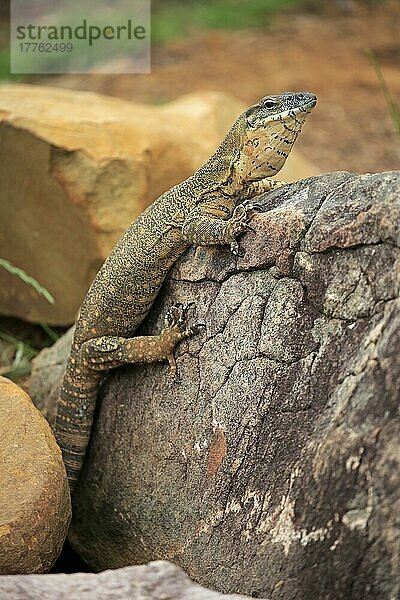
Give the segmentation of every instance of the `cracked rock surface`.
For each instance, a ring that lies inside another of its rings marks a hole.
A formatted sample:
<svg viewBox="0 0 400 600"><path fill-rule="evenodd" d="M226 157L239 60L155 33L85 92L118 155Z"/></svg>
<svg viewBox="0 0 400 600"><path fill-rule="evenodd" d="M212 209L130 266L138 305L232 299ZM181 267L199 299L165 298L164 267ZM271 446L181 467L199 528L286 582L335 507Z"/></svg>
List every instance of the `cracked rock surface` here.
<svg viewBox="0 0 400 600"><path fill-rule="evenodd" d="M400 381L399 277L400 255L400 172L360 175L340 172L312 178L278 189L256 200L264 207L250 222L255 231L240 238L244 255L235 260L227 248L192 248L173 269L141 331L145 333L160 331L164 314L172 303L194 301L197 307L196 319L206 322L205 331L179 346L177 356L180 384L169 380L167 365L127 366L112 373L102 388L88 459L76 493L70 540L79 553L96 571L162 558L176 563L199 583L227 593L237 592L276 599L393 599L398 597L400 565L398 518L400 457L398 408Z"/></svg>

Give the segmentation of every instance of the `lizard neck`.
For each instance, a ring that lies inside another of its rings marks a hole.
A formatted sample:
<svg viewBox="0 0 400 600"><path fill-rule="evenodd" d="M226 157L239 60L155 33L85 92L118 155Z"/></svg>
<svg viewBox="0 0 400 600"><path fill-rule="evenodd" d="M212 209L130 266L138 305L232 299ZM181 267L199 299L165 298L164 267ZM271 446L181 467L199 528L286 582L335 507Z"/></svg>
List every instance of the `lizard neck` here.
<svg viewBox="0 0 400 600"><path fill-rule="evenodd" d="M296 115L287 114L287 116L271 120L265 127L254 130L247 128L242 114L228 133L216 151L204 165L192 176L197 179L203 190L211 192L218 190L225 196L234 199L246 192L249 187L255 182L276 175L284 164L294 144L308 113Z"/></svg>
<svg viewBox="0 0 400 600"><path fill-rule="evenodd" d="M210 190L223 189L226 193L230 195L239 190L241 183L236 177L235 163L238 159L243 143L244 138L242 128L235 123L212 156L194 174L192 178L196 180L203 190Z"/></svg>

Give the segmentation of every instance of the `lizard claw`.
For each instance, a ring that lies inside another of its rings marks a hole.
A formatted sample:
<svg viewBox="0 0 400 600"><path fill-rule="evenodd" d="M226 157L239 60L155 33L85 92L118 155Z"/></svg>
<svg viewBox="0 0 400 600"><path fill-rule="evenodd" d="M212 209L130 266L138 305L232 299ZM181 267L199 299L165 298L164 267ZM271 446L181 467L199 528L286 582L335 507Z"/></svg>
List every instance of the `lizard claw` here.
<svg viewBox="0 0 400 600"><path fill-rule="evenodd" d="M231 218L227 222L227 230L229 234L233 237L235 237L244 231L245 229L250 227L248 221L250 216L251 206L247 205L239 204L235 209L233 213Z"/></svg>
<svg viewBox="0 0 400 600"><path fill-rule="evenodd" d="M240 248L238 243L235 239L234 241L232 241L230 245L230 249L233 255L237 257L241 257L244 256L244 250Z"/></svg>
<svg viewBox="0 0 400 600"><path fill-rule="evenodd" d="M238 256L239 254L239 247L238 243L235 238L230 244L230 249L233 255Z"/></svg>
<svg viewBox="0 0 400 600"><path fill-rule="evenodd" d="M190 302L183 304L182 307L184 314L185 317L187 317L190 310L193 308L194 310L194 314L196 310L196 306L195 302L191 301Z"/></svg>
<svg viewBox="0 0 400 600"><path fill-rule="evenodd" d="M184 337L189 337L198 333L196 326L204 326L203 322L195 325L185 328L185 326L189 317L189 312L193 309L195 310L196 306L195 302L192 301L187 303L178 303L172 306L166 314L165 319L165 327L170 329L177 327L182 334L184 334Z"/></svg>
<svg viewBox="0 0 400 600"><path fill-rule="evenodd" d="M186 304L178 303L172 306L171 306L170 310L166 313L165 318L165 327L172 327L176 325L182 325L186 319L188 311L193 303Z"/></svg>
<svg viewBox="0 0 400 600"><path fill-rule="evenodd" d="M176 384L178 385L182 383L182 380L177 371L174 373L173 371L169 370L167 376L171 383Z"/></svg>
<svg viewBox="0 0 400 600"><path fill-rule="evenodd" d="M199 322L198 322L188 328L188 337L199 334L201 329L205 329L206 327L205 323L201 321Z"/></svg>
<svg viewBox="0 0 400 600"><path fill-rule="evenodd" d="M171 318L175 320L169 322L173 323L167 326L168 329L172 329L177 328L177 341L189 338L200 333L201 328L205 328L205 323L200 321L192 325L185 328L186 319L188 310L195 305L194 301L186 304L178 304L173 306L165 318ZM166 357L168 361L169 365L168 379L174 383L182 383L178 375L176 360L174 354L175 346L174 344Z"/></svg>

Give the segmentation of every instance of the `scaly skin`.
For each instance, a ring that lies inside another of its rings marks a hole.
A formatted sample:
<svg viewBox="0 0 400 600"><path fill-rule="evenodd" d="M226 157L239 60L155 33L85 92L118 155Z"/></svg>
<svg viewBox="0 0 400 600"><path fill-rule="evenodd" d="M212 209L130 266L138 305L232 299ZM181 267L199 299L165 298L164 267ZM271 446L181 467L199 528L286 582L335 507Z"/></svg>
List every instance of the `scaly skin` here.
<svg viewBox="0 0 400 600"><path fill-rule="evenodd" d="M241 114L217 150L196 173L161 196L132 223L106 260L92 284L80 310L71 351L61 391L55 427L56 436L62 450L71 490L75 487L91 432L98 385L108 370L126 363L141 363L169 360L172 374L176 373L174 350L179 341L196 333L199 327L186 327L188 307L180 305L173 307L166 317L165 326L159 336L131 337L148 312L171 266L190 245L229 244L234 254L238 252L237 236L246 229L251 205L242 203L283 183L268 178L276 174L283 165L300 131L305 119L316 103L315 96L306 92L296 93L288 92L278 96L268 96Z"/></svg>

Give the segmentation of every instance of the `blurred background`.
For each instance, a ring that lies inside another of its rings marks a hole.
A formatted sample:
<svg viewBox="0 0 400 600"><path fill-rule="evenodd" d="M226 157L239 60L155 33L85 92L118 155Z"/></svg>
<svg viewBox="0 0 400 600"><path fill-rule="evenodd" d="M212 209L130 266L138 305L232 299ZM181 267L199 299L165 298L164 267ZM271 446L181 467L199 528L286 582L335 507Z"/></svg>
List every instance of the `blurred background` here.
<svg viewBox="0 0 400 600"><path fill-rule="evenodd" d="M152 72L147 75L77 75L11 76L9 68L9 3L2 0L0 7L0 84L25 83L96 92L136 102L160 106L185 94L213 90L229 94L248 105L265 95L286 90L310 90L318 95L318 104L295 147L320 172L343 170L359 173L398 169L400 162L400 0L152 0ZM43 322L37 329L23 322L9 317L0 319L0 368L2 374L29 373L29 360L41 346L52 343L63 329L51 328Z"/></svg>
<svg viewBox="0 0 400 600"><path fill-rule="evenodd" d="M395 101L400 96L400 0L152 0L152 71L150 75L64 75L17 77L19 81L94 91L131 100L154 104L165 103L183 94L200 90L216 90L230 93L248 105L266 94L293 89L308 89L317 94L319 99L318 109L313 115L312 127L307 127L302 134L301 148L310 160L325 172L342 169L360 172L398 168L400 157L399 139L400 127L388 105L388 90ZM9 1L2 0L0 11L1 26L0 43L0 76L2 81L10 80L8 38ZM382 72L388 89L384 89L377 70Z"/></svg>

